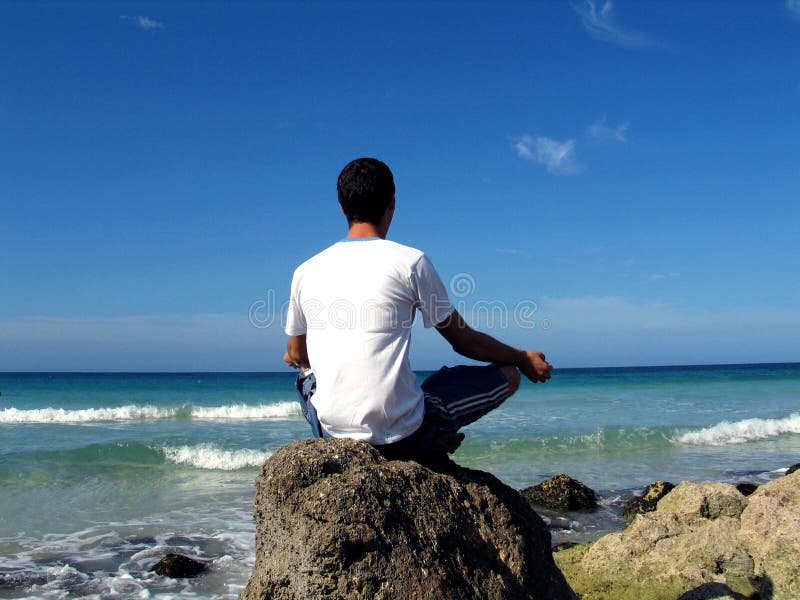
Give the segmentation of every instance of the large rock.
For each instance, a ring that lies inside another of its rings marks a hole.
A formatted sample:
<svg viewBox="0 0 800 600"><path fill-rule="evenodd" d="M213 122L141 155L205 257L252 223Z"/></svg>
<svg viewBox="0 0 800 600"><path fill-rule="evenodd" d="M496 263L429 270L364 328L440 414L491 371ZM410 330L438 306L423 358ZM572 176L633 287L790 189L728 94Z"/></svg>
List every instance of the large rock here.
<svg viewBox="0 0 800 600"><path fill-rule="evenodd" d="M387 461L372 446L346 439L300 440L280 449L264 464L256 483L255 517L257 522L255 567L241 599L354 598L409 599L535 598L572 599L576 597L553 562L548 529L518 493L487 473L460 468L452 462L436 471L411 461Z"/></svg>
<svg viewBox="0 0 800 600"><path fill-rule="evenodd" d="M532 504L558 510L566 510L570 511L592 509L597 506L597 498L595 492L589 487L565 474L560 474L537 485L526 488L521 491L522 496Z"/></svg>
<svg viewBox="0 0 800 600"><path fill-rule="evenodd" d="M738 518L747 504L747 499L732 485L720 483L695 483L686 481L682 483L659 501L657 507L660 513L673 513L692 516L698 516L711 521L723 516L727 517Z"/></svg>
<svg viewBox="0 0 800 600"><path fill-rule="evenodd" d="M748 500L731 485L683 482L658 502L657 511L636 516L633 522L625 531L605 536L593 544L586 544L560 552L554 556L573 588L586 600L664 599L739 598L755 597L787 600L800 598L800 479L799 473L762 485Z"/></svg>
<svg viewBox="0 0 800 600"><path fill-rule="evenodd" d="M782 598L800 598L800 472L797 471L790 475L782 477L759 487L749 498L748 504L741 516L741 537L755 563L757 573L771 582L775 600Z"/></svg>

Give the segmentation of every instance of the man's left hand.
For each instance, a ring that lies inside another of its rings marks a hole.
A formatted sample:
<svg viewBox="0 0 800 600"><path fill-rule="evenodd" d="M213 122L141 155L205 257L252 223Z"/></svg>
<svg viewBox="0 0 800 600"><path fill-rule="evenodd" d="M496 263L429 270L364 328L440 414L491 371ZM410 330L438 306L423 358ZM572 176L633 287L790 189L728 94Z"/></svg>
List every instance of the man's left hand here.
<svg viewBox="0 0 800 600"><path fill-rule="evenodd" d="M545 360L545 356L542 352L536 351L524 351L523 357L518 366L523 375L535 383L544 382L550 379L553 366Z"/></svg>

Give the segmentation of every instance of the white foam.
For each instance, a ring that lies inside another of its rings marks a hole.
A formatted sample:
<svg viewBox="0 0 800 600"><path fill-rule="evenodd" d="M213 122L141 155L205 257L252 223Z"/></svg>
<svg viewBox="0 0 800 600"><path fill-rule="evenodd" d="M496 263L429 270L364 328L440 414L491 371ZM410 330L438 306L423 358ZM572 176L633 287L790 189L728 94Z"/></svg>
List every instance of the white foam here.
<svg viewBox="0 0 800 600"><path fill-rule="evenodd" d="M167 460L177 464L191 466L198 469L219 470L236 470L249 467L259 467L272 453L267 451L250 449L228 450L212 444L201 444L192 446L164 447L163 451Z"/></svg>
<svg viewBox="0 0 800 600"><path fill-rule="evenodd" d="M600 506L609 507L621 503L622 499L622 495L610 496L612 497L602 498L598 499L598 503Z"/></svg>
<svg viewBox="0 0 800 600"><path fill-rule="evenodd" d="M192 418L203 419L229 419L233 420L246 419L277 419L301 415L299 404L295 402L282 402L274 404L268 404L250 405L242 404L214 407L193 407L191 414Z"/></svg>
<svg viewBox="0 0 800 600"><path fill-rule="evenodd" d="M698 445L714 445L741 444L746 442L773 438L788 433L800 433L800 413L794 413L787 417L779 419L765 419L753 418L734 422L724 421L713 426L697 431L684 433L675 439L680 443Z"/></svg>
<svg viewBox="0 0 800 600"><path fill-rule="evenodd" d="M273 404L248 405L244 404L210 407L199 406L195 407L185 405L174 407L162 407L129 405L120 407L106 408L71 409L55 408L29 409L6 408L0 411L0 424L66 424L102 422L173 419L182 416L198 419L230 420L278 419L300 416L301 412L297 403L291 402L281 402Z"/></svg>
<svg viewBox="0 0 800 600"><path fill-rule="evenodd" d="M0 411L0 423L10 424L33 423L80 423L106 421L153 420L157 419L173 418L178 410L174 408L159 408L151 406L141 406L130 405L114 408L94 408L69 410L60 408L50 408L23 410L10 408Z"/></svg>

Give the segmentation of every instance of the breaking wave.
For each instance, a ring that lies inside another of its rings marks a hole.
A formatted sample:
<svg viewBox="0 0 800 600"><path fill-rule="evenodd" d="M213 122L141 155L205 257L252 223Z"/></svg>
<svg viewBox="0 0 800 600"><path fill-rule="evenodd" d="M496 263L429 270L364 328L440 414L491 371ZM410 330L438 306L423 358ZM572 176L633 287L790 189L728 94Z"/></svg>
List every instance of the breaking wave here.
<svg viewBox="0 0 800 600"><path fill-rule="evenodd" d="M66 409L58 408L25 409L7 408L0 411L0 424L74 424L98 422L112 422L178 419L235 420L273 419L277 420L302 416L298 404L294 402L281 402L273 404L262 404L256 405L238 404L212 407L187 405L164 407L130 405L111 408Z"/></svg>
<svg viewBox="0 0 800 600"><path fill-rule="evenodd" d="M734 422L724 421L712 426L696 431L687 432L677 436L676 441L680 443L698 445L711 445L715 446L731 444L740 444L752 441L763 440L777 437L784 434L800 434L800 413L794 413L787 417L776 419L768 419L752 418Z"/></svg>
<svg viewBox="0 0 800 600"><path fill-rule="evenodd" d="M248 449L230 450L219 447L213 444L200 444L192 446L164 447L162 450L167 460L176 464L189 466L200 469L225 470L236 470L251 467L258 467L273 453L268 451Z"/></svg>

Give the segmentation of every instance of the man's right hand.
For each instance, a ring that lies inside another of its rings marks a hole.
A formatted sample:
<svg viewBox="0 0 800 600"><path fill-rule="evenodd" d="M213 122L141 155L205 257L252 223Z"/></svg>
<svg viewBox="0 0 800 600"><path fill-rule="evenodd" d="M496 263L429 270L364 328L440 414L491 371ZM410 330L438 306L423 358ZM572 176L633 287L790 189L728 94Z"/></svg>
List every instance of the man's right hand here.
<svg viewBox="0 0 800 600"><path fill-rule="evenodd" d="M287 351L283 359L286 364L294 368L308 368L310 365L307 351L306 338L306 334L295 336L290 336L287 345Z"/></svg>
<svg viewBox="0 0 800 600"><path fill-rule="evenodd" d="M522 355L519 364L517 365L521 373L534 383L544 382L550 379L553 366L545 360L545 356L542 352L536 351L522 351Z"/></svg>

